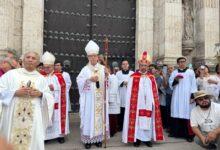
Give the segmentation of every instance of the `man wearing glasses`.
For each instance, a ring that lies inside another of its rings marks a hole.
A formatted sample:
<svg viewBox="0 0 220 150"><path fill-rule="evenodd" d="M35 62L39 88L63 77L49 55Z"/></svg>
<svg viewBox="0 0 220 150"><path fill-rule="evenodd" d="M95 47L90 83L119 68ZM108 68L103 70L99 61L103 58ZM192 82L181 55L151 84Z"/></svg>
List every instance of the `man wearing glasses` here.
<svg viewBox="0 0 220 150"><path fill-rule="evenodd" d="M191 123L192 129L196 136L195 138L195 142L201 146L205 148L212 149L216 149L218 147L219 149L220 139L219 141L220 127L220 105L211 101L212 96L208 94L204 91L199 91L194 94L194 99L196 103L197 107L194 108L191 113ZM216 146L217 143L217 147Z"/></svg>
<svg viewBox="0 0 220 150"><path fill-rule="evenodd" d="M180 57L177 59L178 69L174 70L171 75L169 79L169 84L171 88L173 91L171 103L171 118L172 116L170 135L168 136L184 138L189 142L192 142L193 140L194 135L190 126L190 114L191 110L194 106L194 105L191 101L191 95L197 91L197 88L195 75L193 70L186 67L186 58L184 57Z"/></svg>

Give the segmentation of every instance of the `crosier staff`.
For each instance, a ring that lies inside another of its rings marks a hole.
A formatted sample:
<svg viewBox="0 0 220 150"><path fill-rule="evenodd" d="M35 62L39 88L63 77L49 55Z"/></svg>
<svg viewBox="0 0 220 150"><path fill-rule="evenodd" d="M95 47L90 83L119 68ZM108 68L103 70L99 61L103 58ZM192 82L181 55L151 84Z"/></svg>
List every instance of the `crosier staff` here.
<svg viewBox="0 0 220 150"><path fill-rule="evenodd" d="M106 99L107 101L106 95L107 97L106 90L107 86L108 78L107 74L105 73L104 89L104 148L106 148L107 137L106 128L107 130L106 119L106 114L107 116L106 112L107 114L106 105ZM108 38L106 37L104 41L104 45L105 57L105 69L107 69L108 57Z"/></svg>

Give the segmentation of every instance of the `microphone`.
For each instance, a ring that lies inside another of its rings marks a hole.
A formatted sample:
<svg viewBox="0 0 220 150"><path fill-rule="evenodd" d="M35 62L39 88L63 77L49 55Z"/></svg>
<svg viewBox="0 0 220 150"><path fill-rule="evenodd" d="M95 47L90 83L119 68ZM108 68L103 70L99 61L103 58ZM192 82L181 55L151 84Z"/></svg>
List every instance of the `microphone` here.
<svg viewBox="0 0 220 150"><path fill-rule="evenodd" d="M31 81L29 80L26 85L28 87L32 86L31 85Z"/></svg>
<svg viewBox="0 0 220 150"><path fill-rule="evenodd" d="M99 81L96 81L96 88L100 88L100 86ZM98 68L95 68L95 74L97 74L98 70Z"/></svg>
<svg viewBox="0 0 220 150"><path fill-rule="evenodd" d="M96 88L100 88L100 85L98 80L96 83Z"/></svg>

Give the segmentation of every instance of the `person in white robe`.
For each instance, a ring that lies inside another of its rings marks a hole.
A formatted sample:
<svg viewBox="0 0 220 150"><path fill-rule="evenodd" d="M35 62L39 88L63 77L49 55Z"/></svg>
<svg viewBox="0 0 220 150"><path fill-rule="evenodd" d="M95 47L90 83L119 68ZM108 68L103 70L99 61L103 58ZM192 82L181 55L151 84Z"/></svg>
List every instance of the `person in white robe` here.
<svg viewBox="0 0 220 150"><path fill-rule="evenodd" d="M172 117L170 134L169 136L185 138L188 142L192 142L193 140L194 135L190 126L190 114L192 109L195 105L192 101L191 99L193 98L192 96L197 90L196 80L194 71L192 69L188 69L186 66L186 58L184 57L180 57L177 59L178 69L174 70L171 75L169 79L169 85L172 90L173 88L173 93L171 103L171 119Z"/></svg>
<svg viewBox="0 0 220 150"><path fill-rule="evenodd" d="M199 77L195 80L197 80L197 84L198 90L203 90L207 92L208 94L213 95L212 100L214 102L218 102L219 92L219 87L218 80L216 80L216 76L214 75L210 75L209 72L209 67L205 65L201 65L199 68Z"/></svg>
<svg viewBox="0 0 220 150"><path fill-rule="evenodd" d="M57 139L60 144L61 142L61 144L65 142L64 136L68 134L69 134L69 122L67 105L68 103L66 100L66 86L63 78L61 73L55 73L54 71L54 67L55 59L54 55L48 52L45 52L42 57L43 68L47 82L48 86L49 86L50 90L53 94L55 101L52 119L52 126L47 128L46 134L46 138L45 140ZM64 86L62 85L63 83L64 85Z"/></svg>
<svg viewBox="0 0 220 150"><path fill-rule="evenodd" d="M66 84L66 96L68 103L68 109L69 113L71 111L71 107L70 94L70 90L72 83L70 75L68 72L62 70L63 66L62 62L58 60L56 60L55 63L55 72L62 73L64 79Z"/></svg>
<svg viewBox="0 0 220 150"><path fill-rule="evenodd" d="M125 107L126 95L127 91L127 87L128 81L131 75L131 74L135 73L133 71L129 70L129 62L127 60L123 60L121 66L121 70L116 73L116 75L118 79L119 89L120 105L120 113L118 117L119 131L122 131L123 127L124 117Z"/></svg>
<svg viewBox="0 0 220 150"><path fill-rule="evenodd" d="M117 62L113 62L112 65L112 73L109 77L108 81L109 103L109 114L110 132L110 136L112 137L117 133L118 129L118 116L120 113L120 104L119 89L117 76L115 75L119 68Z"/></svg>
<svg viewBox="0 0 220 150"><path fill-rule="evenodd" d="M126 99L124 123L122 137L122 141L125 143L133 143L135 147L139 147L139 146L143 141L148 147L152 147L152 141L160 141L164 140L162 123L159 104L159 96L155 77L152 73L148 72L148 68L151 61L149 56L146 51L144 51L140 60L138 61L139 65L139 70L132 74L130 79L129 79Z"/></svg>
<svg viewBox="0 0 220 150"><path fill-rule="evenodd" d="M28 52L24 54L23 61L23 68L16 69L9 71L3 75L0 79L0 101L2 104L2 115L0 119L0 134L6 138L8 142L12 144L15 150L44 150L44 145L45 133L47 126L51 125L51 120L52 112L54 101L52 94L50 92L49 88L45 79L41 74L36 71L36 68L39 63L39 55L35 52Z"/></svg>
<svg viewBox="0 0 220 150"><path fill-rule="evenodd" d="M80 127L81 131L81 140L85 145L85 149L90 149L92 144L94 144L98 147L102 147L102 142L105 137L109 138L109 130L108 107L108 102L107 95L105 98L105 85L106 87L105 80L105 67L99 64L98 61L99 46L92 40L86 45L85 49L89 62L85 67L83 67L81 71L77 77L77 81L80 97L79 101L80 103L80 113L81 123ZM106 90L106 95L108 93Z"/></svg>

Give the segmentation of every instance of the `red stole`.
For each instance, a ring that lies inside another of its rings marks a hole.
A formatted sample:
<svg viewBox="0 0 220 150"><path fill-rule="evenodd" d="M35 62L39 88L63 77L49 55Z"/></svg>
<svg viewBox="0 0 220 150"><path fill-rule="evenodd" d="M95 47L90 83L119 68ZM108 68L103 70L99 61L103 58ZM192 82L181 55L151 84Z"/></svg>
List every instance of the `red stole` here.
<svg viewBox="0 0 220 150"><path fill-rule="evenodd" d="M53 73L57 76L59 84L60 84L61 90L61 96L60 107L61 127L61 133L64 134L65 134L66 122L66 108L67 110L66 106L67 108L66 103L66 84L64 79L62 75L62 73Z"/></svg>
<svg viewBox="0 0 220 150"><path fill-rule="evenodd" d="M138 96L139 86L140 79L142 75L138 72L136 72L132 75L133 79L133 82L131 92L129 115L129 119L128 134L128 142L134 142L135 128L136 119L137 109ZM153 95L154 99L154 104L155 118L155 126L156 140L162 140L164 139L163 134L163 130L161 118L159 103L158 91L157 88L156 81L153 75L151 74L146 74L146 78L147 77L151 80L152 86ZM146 110L147 111L141 110L139 110L140 115L143 116L143 115L147 117L152 114Z"/></svg>

